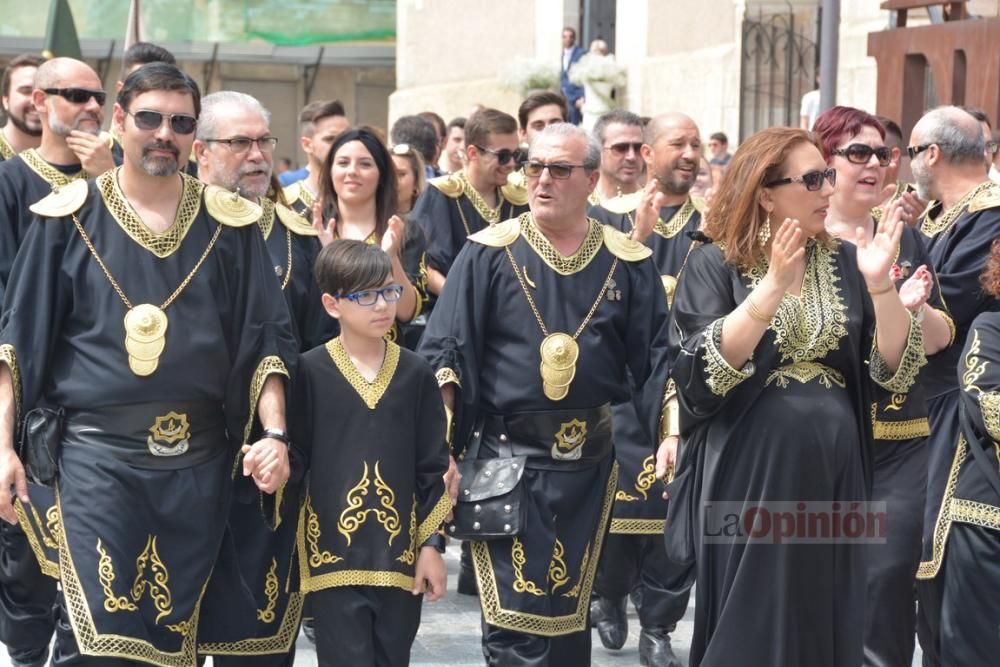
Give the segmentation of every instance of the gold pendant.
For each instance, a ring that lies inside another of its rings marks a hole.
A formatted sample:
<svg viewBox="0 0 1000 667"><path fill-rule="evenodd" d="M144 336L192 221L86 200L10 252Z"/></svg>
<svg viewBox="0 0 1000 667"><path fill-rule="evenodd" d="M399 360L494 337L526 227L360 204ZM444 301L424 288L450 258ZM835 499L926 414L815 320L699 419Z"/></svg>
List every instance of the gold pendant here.
<svg viewBox="0 0 1000 667"><path fill-rule="evenodd" d="M141 304L130 309L126 314L124 321L126 334L125 347L129 356L129 366L133 373L140 376L149 376L157 369L159 358L165 347L165 335L168 325L167 316L162 309L150 304Z"/></svg>
<svg viewBox="0 0 1000 667"><path fill-rule="evenodd" d="M576 369L575 365L579 355L579 346L573 338L565 333L558 332L546 336L541 343L540 350L541 361L540 368L544 393L550 400L557 401L562 400L568 394L569 386L575 377Z"/></svg>

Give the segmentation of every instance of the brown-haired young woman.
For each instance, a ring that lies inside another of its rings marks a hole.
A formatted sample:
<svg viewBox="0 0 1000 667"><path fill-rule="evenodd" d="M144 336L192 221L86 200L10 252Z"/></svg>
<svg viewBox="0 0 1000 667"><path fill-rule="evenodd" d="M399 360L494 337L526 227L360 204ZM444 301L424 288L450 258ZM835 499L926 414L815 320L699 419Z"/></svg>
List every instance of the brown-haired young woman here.
<svg viewBox="0 0 1000 667"><path fill-rule="evenodd" d="M698 597L690 665L856 666L862 663L865 572L862 538L844 540L833 533L856 502L864 503L870 481L869 396L872 382L905 394L924 360L920 327L902 305L888 274L904 227L898 214L881 222L873 238L856 237L856 248L829 238L823 227L835 177L809 132L788 128L770 128L751 137L737 150L719 188L704 230L714 240L692 251L674 302L670 344L672 373L678 388L684 449L677 480L689 494L686 506L695 508ZM684 493L677 493L666 522L676 530L684 530ZM787 535L787 517L805 519Z"/></svg>

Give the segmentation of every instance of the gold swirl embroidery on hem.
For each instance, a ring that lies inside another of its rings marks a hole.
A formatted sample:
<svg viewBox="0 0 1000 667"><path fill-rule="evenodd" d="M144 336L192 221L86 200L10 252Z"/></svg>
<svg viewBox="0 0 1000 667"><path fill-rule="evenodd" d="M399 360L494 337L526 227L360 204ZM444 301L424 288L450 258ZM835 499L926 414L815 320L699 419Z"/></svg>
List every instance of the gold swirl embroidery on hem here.
<svg viewBox="0 0 1000 667"><path fill-rule="evenodd" d="M839 348L841 339L847 336L847 308L838 285L841 279L836 272L836 250L839 246L839 242L824 243L811 240L807 246L806 268L799 296L787 294L782 298L777 311L768 328L776 335L776 341L782 360L796 362L811 361L824 358L828 353ZM764 258L745 272L751 290L761 282L768 270L768 260Z"/></svg>
<svg viewBox="0 0 1000 667"><path fill-rule="evenodd" d="M588 565L591 555L591 544L589 541L584 549L579 570L579 577L575 585L569 590L561 595L565 598L578 598L581 590L585 583L585 575L588 571Z"/></svg>
<svg viewBox="0 0 1000 667"><path fill-rule="evenodd" d="M964 366L965 370L962 376L962 382L965 391L978 393L982 390L975 384L985 372L990 361L981 361L979 356L981 349L981 342L978 329L973 329L972 334L972 340L964 361Z"/></svg>
<svg viewBox="0 0 1000 667"><path fill-rule="evenodd" d="M601 223L588 217L590 227L580 247L572 254L568 256L562 255L538 229L529 211L518 218L522 237L540 258L553 270L559 274L565 276L572 275L586 268L604 245L604 234Z"/></svg>
<svg viewBox="0 0 1000 667"><path fill-rule="evenodd" d="M518 537L514 537L511 548L511 559L514 576L512 587L515 592L531 594L537 596L544 596L546 592L541 589L533 582L525 578L523 574L523 568L527 561L526 558L523 545Z"/></svg>
<svg viewBox="0 0 1000 667"><path fill-rule="evenodd" d="M124 611L137 611L137 605L132 602L124 595L117 595L112 588L116 577L112 560L103 546L102 541L98 538L96 548L99 555L98 564L98 579L105 596L103 607L109 614Z"/></svg>
<svg viewBox="0 0 1000 667"><path fill-rule="evenodd" d="M347 506L340 514L337 529L344 537L350 547L353 535L366 522L369 514L374 514L377 520L388 534L388 545L391 546L392 542L401 532L400 518L395 506L395 495L391 488L383 479L380 472L380 461L374 464L374 483L377 497L382 508L372 508L362 509L364 505L364 497L368 495L369 489L372 483L369 473L368 463L364 462L361 480L346 495Z"/></svg>
<svg viewBox="0 0 1000 667"><path fill-rule="evenodd" d="M550 585L550 594L555 592L559 588L564 586L569 582L569 577L566 564L564 558L564 547L560 540L556 539L548 573Z"/></svg>
<svg viewBox="0 0 1000 667"><path fill-rule="evenodd" d="M372 382L368 382L355 367L338 336L326 343L325 347L332 361L359 396L370 409L374 410L383 395L390 385L398 364L400 354L398 345L387 341L382 365Z"/></svg>
<svg viewBox="0 0 1000 667"><path fill-rule="evenodd" d="M799 362L793 364L779 367L772 371L765 382L765 386L775 385L781 388L787 388L791 379L803 384L815 380L827 389L831 389L835 386L846 389L846 383L843 375L838 371L823 364L812 362Z"/></svg>
<svg viewBox="0 0 1000 667"><path fill-rule="evenodd" d="M272 558L271 566L265 576L264 589L264 594L268 602L265 607L256 611L257 619L262 622L268 624L273 623L276 617L275 610L277 602L279 590L279 581L277 575L277 563L276 558Z"/></svg>
<svg viewBox="0 0 1000 667"><path fill-rule="evenodd" d="M192 177L182 174L182 193L173 224L165 232L158 234L150 230L142 221L122 192L118 183L117 176L121 166L97 177L97 184L105 206L127 235L140 245L161 259L168 257L178 249L200 211L203 191L205 186Z"/></svg>

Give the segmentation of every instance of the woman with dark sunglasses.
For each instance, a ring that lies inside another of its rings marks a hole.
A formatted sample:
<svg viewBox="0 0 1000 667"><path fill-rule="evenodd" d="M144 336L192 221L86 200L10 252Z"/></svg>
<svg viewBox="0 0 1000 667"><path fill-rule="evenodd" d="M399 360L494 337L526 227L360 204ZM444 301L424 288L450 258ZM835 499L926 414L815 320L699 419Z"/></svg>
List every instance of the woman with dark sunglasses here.
<svg viewBox="0 0 1000 667"><path fill-rule="evenodd" d="M870 516L864 504L870 482L870 404L874 385L905 395L925 360L919 323L904 308L889 276L903 227L898 211L881 221L873 237L857 236L855 247L830 237L824 225L836 179L810 132L790 128L769 128L749 138L735 153L705 220L704 232L711 240L692 251L674 299L669 343L672 373L680 399L682 454L670 491L668 553L675 560L696 558L698 586L690 665L766 665L770 667L856 667L861 664L865 592L865 539L880 529L879 516Z"/></svg>
<svg viewBox="0 0 1000 667"><path fill-rule="evenodd" d="M405 287L397 306L397 324L387 334L391 340L400 342L398 324L411 322L420 312L426 300L425 238L418 225L406 224L398 214L398 177L390 152L376 133L369 127L358 127L342 132L332 146L324 165L325 177L320 181L319 197L313 206L313 221L320 233L320 240L325 246L337 238L355 239L380 246L392 260L394 281Z"/></svg>
<svg viewBox="0 0 1000 667"><path fill-rule="evenodd" d="M887 503L889 517L885 543L869 546L864 665L893 665L910 664L914 649L915 624L913 583L919 562L928 459L926 440L929 430L926 395L919 381L906 396L878 389L874 392L872 421L874 458L872 501ZM901 208L903 220L915 221L921 207L914 194L907 193L883 210L878 206L895 190L895 183L884 183L891 150L884 144L885 130L878 118L856 108L837 106L819 115L813 129L822 145L828 163L839 175L825 227L831 235L851 241L860 227L870 238L881 216L892 216L895 208ZM908 226L901 237L899 253L892 266L892 278L904 306L922 322L925 352L931 356L951 343L954 328L941 297L933 267L918 229Z"/></svg>

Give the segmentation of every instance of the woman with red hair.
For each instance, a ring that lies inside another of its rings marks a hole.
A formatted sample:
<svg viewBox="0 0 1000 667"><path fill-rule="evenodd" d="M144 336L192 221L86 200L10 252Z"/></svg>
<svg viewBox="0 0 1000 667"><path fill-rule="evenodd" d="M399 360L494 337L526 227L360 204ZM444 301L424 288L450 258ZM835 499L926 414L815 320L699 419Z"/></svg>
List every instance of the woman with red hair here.
<svg viewBox="0 0 1000 667"><path fill-rule="evenodd" d="M769 128L749 138L735 153L707 216L704 232L712 240L692 250L674 300L669 340L672 375L678 390L683 449L668 511L668 553L676 560L691 555L675 537L685 533L697 562L695 626L690 665L766 665L770 667L856 667L861 664L865 592L865 539L843 539L836 526L853 507L863 513L870 479L870 408L873 384L905 395L925 360L920 326L902 304L889 275L903 229L900 208L881 220L873 236L857 235L854 247L830 237L824 227L836 177L811 134L797 128ZM861 530L879 529L877 516Z"/></svg>
<svg viewBox="0 0 1000 667"><path fill-rule="evenodd" d="M919 380L906 396L879 389L874 392L871 419L874 440L872 502L885 502L888 518L885 544L871 544L868 555L868 578L865 639L865 666L909 665L912 660L916 622L914 608L913 582L920 559L923 511L926 489L928 458L926 438L929 434L928 411L925 392ZM820 142L828 165L837 170L837 183L830 205L825 225L827 232L850 243L860 229L870 239L883 212L878 206L896 186L884 182L891 158L891 149L885 145L885 128L875 116L856 108L837 106L818 116L813 130ZM908 226L901 237L899 253L893 264L892 277L904 306L921 321L926 354L931 355L950 345L955 330L940 295L930 259L918 229ZM915 222L922 206L915 194L906 193L889 205L886 215L891 215L894 208L902 208L902 219Z"/></svg>

